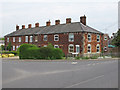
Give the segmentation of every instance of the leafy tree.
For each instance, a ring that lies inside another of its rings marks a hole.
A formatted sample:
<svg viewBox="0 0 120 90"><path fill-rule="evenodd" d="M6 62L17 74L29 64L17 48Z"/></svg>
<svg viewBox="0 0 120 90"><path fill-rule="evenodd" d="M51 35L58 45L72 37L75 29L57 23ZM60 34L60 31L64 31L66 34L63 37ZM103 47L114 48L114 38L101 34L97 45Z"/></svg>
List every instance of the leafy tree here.
<svg viewBox="0 0 120 90"><path fill-rule="evenodd" d="M3 45L1 45L2 52L4 49L5 51L5 46Z"/></svg>
<svg viewBox="0 0 120 90"><path fill-rule="evenodd" d="M120 28L117 32L117 36L113 38L115 39L112 40L112 44L113 44L118 47L120 47Z"/></svg>
<svg viewBox="0 0 120 90"><path fill-rule="evenodd" d="M7 48L7 50L11 51L11 46L12 48L11 42L9 42Z"/></svg>

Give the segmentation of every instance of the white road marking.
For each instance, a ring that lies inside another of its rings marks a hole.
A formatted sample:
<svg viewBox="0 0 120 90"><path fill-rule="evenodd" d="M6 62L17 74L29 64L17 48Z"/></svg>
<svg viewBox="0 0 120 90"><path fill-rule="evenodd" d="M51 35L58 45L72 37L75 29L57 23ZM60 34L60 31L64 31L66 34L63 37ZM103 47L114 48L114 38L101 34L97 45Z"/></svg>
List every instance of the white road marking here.
<svg viewBox="0 0 120 90"><path fill-rule="evenodd" d="M66 87L64 88L70 88L75 86L78 85L89 82L90 81L103 77L105 75L101 75L101 76L94 77L94 78L83 81L79 83L74 84Z"/></svg>

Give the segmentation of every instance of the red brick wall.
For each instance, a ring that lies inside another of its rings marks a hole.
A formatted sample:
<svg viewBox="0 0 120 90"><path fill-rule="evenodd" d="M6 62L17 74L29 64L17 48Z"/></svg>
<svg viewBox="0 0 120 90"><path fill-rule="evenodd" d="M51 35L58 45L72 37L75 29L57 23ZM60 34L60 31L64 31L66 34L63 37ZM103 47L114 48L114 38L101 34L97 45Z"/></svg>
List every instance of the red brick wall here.
<svg viewBox="0 0 120 90"><path fill-rule="evenodd" d="M100 53L101 51L101 47L102 43L101 45L102 41L102 35L100 35L100 42L97 42L97 35L99 34L90 33L91 35L91 42L88 42L88 41L87 37L88 33L85 33L84 36L84 53L87 53L87 45L90 44L91 44L91 53L96 53L97 49L96 50L96 45L99 44L100 46Z"/></svg>
<svg viewBox="0 0 120 90"><path fill-rule="evenodd" d="M63 34L59 34L59 41L54 41L54 35L56 34L49 34L48 36L48 40L47 41L43 41L43 36L45 35L38 35L38 42L35 42L35 37L34 36L36 35L33 35L33 42L31 43L32 42L27 42L30 44L34 44L38 46L41 46L48 45L48 43L52 43L54 45L59 45L59 48L61 48L65 54L66 56L68 53L68 46L69 44L73 44L74 46L74 52L76 52L76 48L75 45L80 45L80 53L82 53L83 48L82 44L83 46L83 41L82 43L83 38L83 34L81 33L74 33L74 42L69 42L68 37L69 37L69 33L65 33ZM12 45L16 46L15 47L24 43L26 43L25 40L25 36L20 36L22 41L23 42L19 42L19 36L15 37L15 40L17 41L13 42L13 39L14 35L13 37L9 37L10 39L10 43L11 41ZM5 37L5 46L9 45L8 44L7 41L7 37ZM29 39L30 41L30 37L29 35Z"/></svg>

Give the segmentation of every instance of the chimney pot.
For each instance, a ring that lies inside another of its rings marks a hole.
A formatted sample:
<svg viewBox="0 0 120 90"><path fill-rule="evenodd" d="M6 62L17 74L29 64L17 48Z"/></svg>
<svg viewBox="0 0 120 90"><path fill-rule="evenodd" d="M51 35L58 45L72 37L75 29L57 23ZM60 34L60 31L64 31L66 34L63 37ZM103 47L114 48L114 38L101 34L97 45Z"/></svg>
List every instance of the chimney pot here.
<svg viewBox="0 0 120 90"><path fill-rule="evenodd" d="M66 18L66 24L71 23L71 18Z"/></svg>
<svg viewBox="0 0 120 90"><path fill-rule="evenodd" d="M25 25L22 25L22 29L25 29Z"/></svg>
<svg viewBox="0 0 120 90"><path fill-rule="evenodd" d="M60 24L60 20L55 20L55 25L56 25Z"/></svg>
<svg viewBox="0 0 120 90"><path fill-rule="evenodd" d="M46 26L50 26L51 23L50 20L46 22Z"/></svg>
<svg viewBox="0 0 120 90"><path fill-rule="evenodd" d="M85 15L80 17L80 22L85 25L86 25L86 16Z"/></svg>
<svg viewBox="0 0 120 90"><path fill-rule="evenodd" d="M32 26L32 24L28 24L28 28L31 28Z"/></svg>
<svg viewBox="0 0 120 90"><path fill-rule="evenodd" d="M39 27L39 23L35 23L35 27Z"/></svg>
<svg viewBox="0 0 120 90"><path fill-rule="evenodd" d="M17 24L16 26L16 30L19 30L19 26Z"/></svg>

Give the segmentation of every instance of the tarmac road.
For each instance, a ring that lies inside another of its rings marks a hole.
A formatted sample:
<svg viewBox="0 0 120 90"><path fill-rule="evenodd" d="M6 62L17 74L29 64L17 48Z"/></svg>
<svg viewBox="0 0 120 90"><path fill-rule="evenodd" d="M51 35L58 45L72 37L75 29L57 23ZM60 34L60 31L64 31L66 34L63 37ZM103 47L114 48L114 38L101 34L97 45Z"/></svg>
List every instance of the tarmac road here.
<svg viewBox="0 0 120 90"><path fill-rule="evenodd" d="M69 61L27 61L7 60L3 60L2 63L2 88L118 88L118 60L89 60Z"/></svg>

